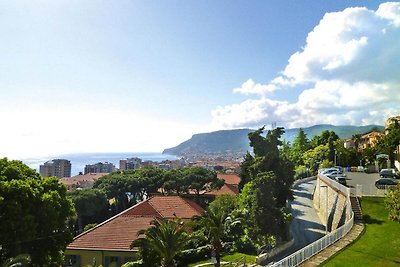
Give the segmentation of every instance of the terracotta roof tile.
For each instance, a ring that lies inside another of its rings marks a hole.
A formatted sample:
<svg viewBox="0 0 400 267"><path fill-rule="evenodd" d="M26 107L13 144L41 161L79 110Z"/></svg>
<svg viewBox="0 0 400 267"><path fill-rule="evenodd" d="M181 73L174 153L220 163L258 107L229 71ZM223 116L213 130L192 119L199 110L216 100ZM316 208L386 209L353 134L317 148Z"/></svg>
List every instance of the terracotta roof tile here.
<svg viewBox="0 0 400 267"><path fill-rule="evenodd" d="M149 199L149 203L157 212L161 214L162 217L167 218L174 218L176 217L184 219L189 219L196 215L200 215L203 210L199 205L192 201L188 199L178 196L156 196L158 197L153 197Z"/></svg>
<svg viewBox="0 0 400 267"><path fill-rule="evenodd" d="M226 184L237 185L240 183L240 177L238 175L234 174L217 174L217 177L220 179L224 179Z"/></svg>
<svg viewBox="0 0 400 267"><path fill-rule="evenodd" d="M105 250L110 251L130 251L129 247L132 241L138 238L138 231L150 228L150 222L154 219L163 217L170 219L175 218L174 213L178 217L184 219L188 219L200 214L204 211L199 205L192 201L179 196L154 196L122 212L91 229L77 236L67 247L67 249Z"/></svg>
<svg viewBox="0 0 400 267"><path fill-rule="evenodd" d="M150 216L119 216L98 227L88 231L74 239L72 243L68 245L67 249L77 249L100 250L111 250L126 251L131 249L129 247L132 241L138 238L138 232L143 229L146 229L150 227L150 222L155 218Z"/></svg>
<svg viewBox="0 0 400 267"><path fill-rule="evenodd" d="M228 184L225 183L219 190L215 190L210 192L207 192L206 195L222 195L224 194L233 195L233 196L238 194L239 192L238 187L234 185Z"/></svg>

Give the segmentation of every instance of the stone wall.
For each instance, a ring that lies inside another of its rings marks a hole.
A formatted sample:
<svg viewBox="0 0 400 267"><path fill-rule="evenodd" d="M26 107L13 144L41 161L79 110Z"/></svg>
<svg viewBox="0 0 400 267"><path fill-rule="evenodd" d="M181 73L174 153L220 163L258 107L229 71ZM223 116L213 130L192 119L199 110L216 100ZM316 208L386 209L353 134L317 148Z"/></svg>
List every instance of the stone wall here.
<svg viewBox="0 0 400 267"><path fill-rule="evenodd" d="M318 175L314 192L313 202L316 210L322 222L326 225L329 232L334 230L341 226L340 223L346 221L350 218L349 198L347 197L348 192L347 188L346 188L335 181L324 176Z"/></svg>

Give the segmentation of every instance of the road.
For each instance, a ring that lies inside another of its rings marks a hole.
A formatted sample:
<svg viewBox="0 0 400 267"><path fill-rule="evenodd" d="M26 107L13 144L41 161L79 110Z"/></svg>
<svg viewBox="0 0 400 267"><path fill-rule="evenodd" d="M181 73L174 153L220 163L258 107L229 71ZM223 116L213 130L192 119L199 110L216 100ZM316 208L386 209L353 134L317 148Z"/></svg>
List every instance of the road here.
<svg viewBox="0 0 400 267"><path fill-rule="evenodd" d="M291 248L265 262L264 265L267 265L273 262L275 262L289 255L320 238L325 234L325 226L321 222L313 206L312 198L315 185L315 180L296 185L293 189L294 200L289 202L290 207L293 215L293 220L291 224L291 229L295 243Z"/></svg>
<svg viewBox="0 0 400 267"><path fill-rule="evenodd" d="M309 244L322 237L325 233L325 226L321 222L319 217L314 208L312 200L313 198L313 193L315 185L315 180L299 184L293 188L294 195L295 199L289 203L294 217L291 226L292 233L295 241L293 248L295 251Z"/></svg>

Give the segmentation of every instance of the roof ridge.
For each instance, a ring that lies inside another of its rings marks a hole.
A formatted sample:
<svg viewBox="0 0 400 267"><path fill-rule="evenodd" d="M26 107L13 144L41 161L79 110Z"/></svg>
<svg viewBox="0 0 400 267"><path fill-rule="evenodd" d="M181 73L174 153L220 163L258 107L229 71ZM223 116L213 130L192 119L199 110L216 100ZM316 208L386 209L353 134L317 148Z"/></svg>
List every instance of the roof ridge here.
<svg viewBox="0 0 400 267"><path fill-rule="evenodd" d="M155 210L157 214L159 214L161 218L165 218L164 217L158 210L154 205L151 205L153 204L149 201L148 204ZM155 197L159 197L157 196L152 196L148 199L150 200L151 199ZM163 196L161 197L166 197L164 196Z"/></svg>
<svg viewBox="0 0 400 267"><path fill-rule="evenodd" d="M125 210L104 221L94 227L90 228L90 229L83 232L73 238L73 241L91 232L109 222L124 214L149 200L151 197L147 199L140 202L129 208L128 208Z"/></svg>
<svg viewBox="0 0 400 267"><path fill-rule="evenodd" d="M204 209L198 204L192 200L190 199L179 196L186 204L187 205L193 210L196 212L200 212L201 213ZM196 207L200 208L201 210L196 209L198 208ZM197 207L192 206L194 205L197 206Z"/></svg>

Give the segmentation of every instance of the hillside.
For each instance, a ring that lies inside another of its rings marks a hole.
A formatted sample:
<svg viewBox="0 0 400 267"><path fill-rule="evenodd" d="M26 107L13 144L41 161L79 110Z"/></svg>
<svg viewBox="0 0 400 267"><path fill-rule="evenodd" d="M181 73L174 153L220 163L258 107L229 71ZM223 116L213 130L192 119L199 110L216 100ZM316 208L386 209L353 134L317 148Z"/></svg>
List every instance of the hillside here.
<svg viewBox="0 0 400 267"><path fill-rule="evenodd" d="M177 146L172 148L168 148L163 151L163 154L167 154L181 156L187 154L205 154L216 153L239 152L245 152L251 149L249 147L248 133L254 131L253 129L237 129L233 130L224 130L207 133L194 134L190 139L185 141ZM376 127L378 130L383 131L384 127L376 125L360 126L345 126L323 125L317 125L309 127L303 129L309 139L311 139L315 136L321 134L324 130L334 131L340 138L345 139L349 138L353 135L367 133ZM295 138L298 134L299 128L294 128L290 129L285 129L285 134L283 135L283 139L291 143L292 143Z"/></svg>

